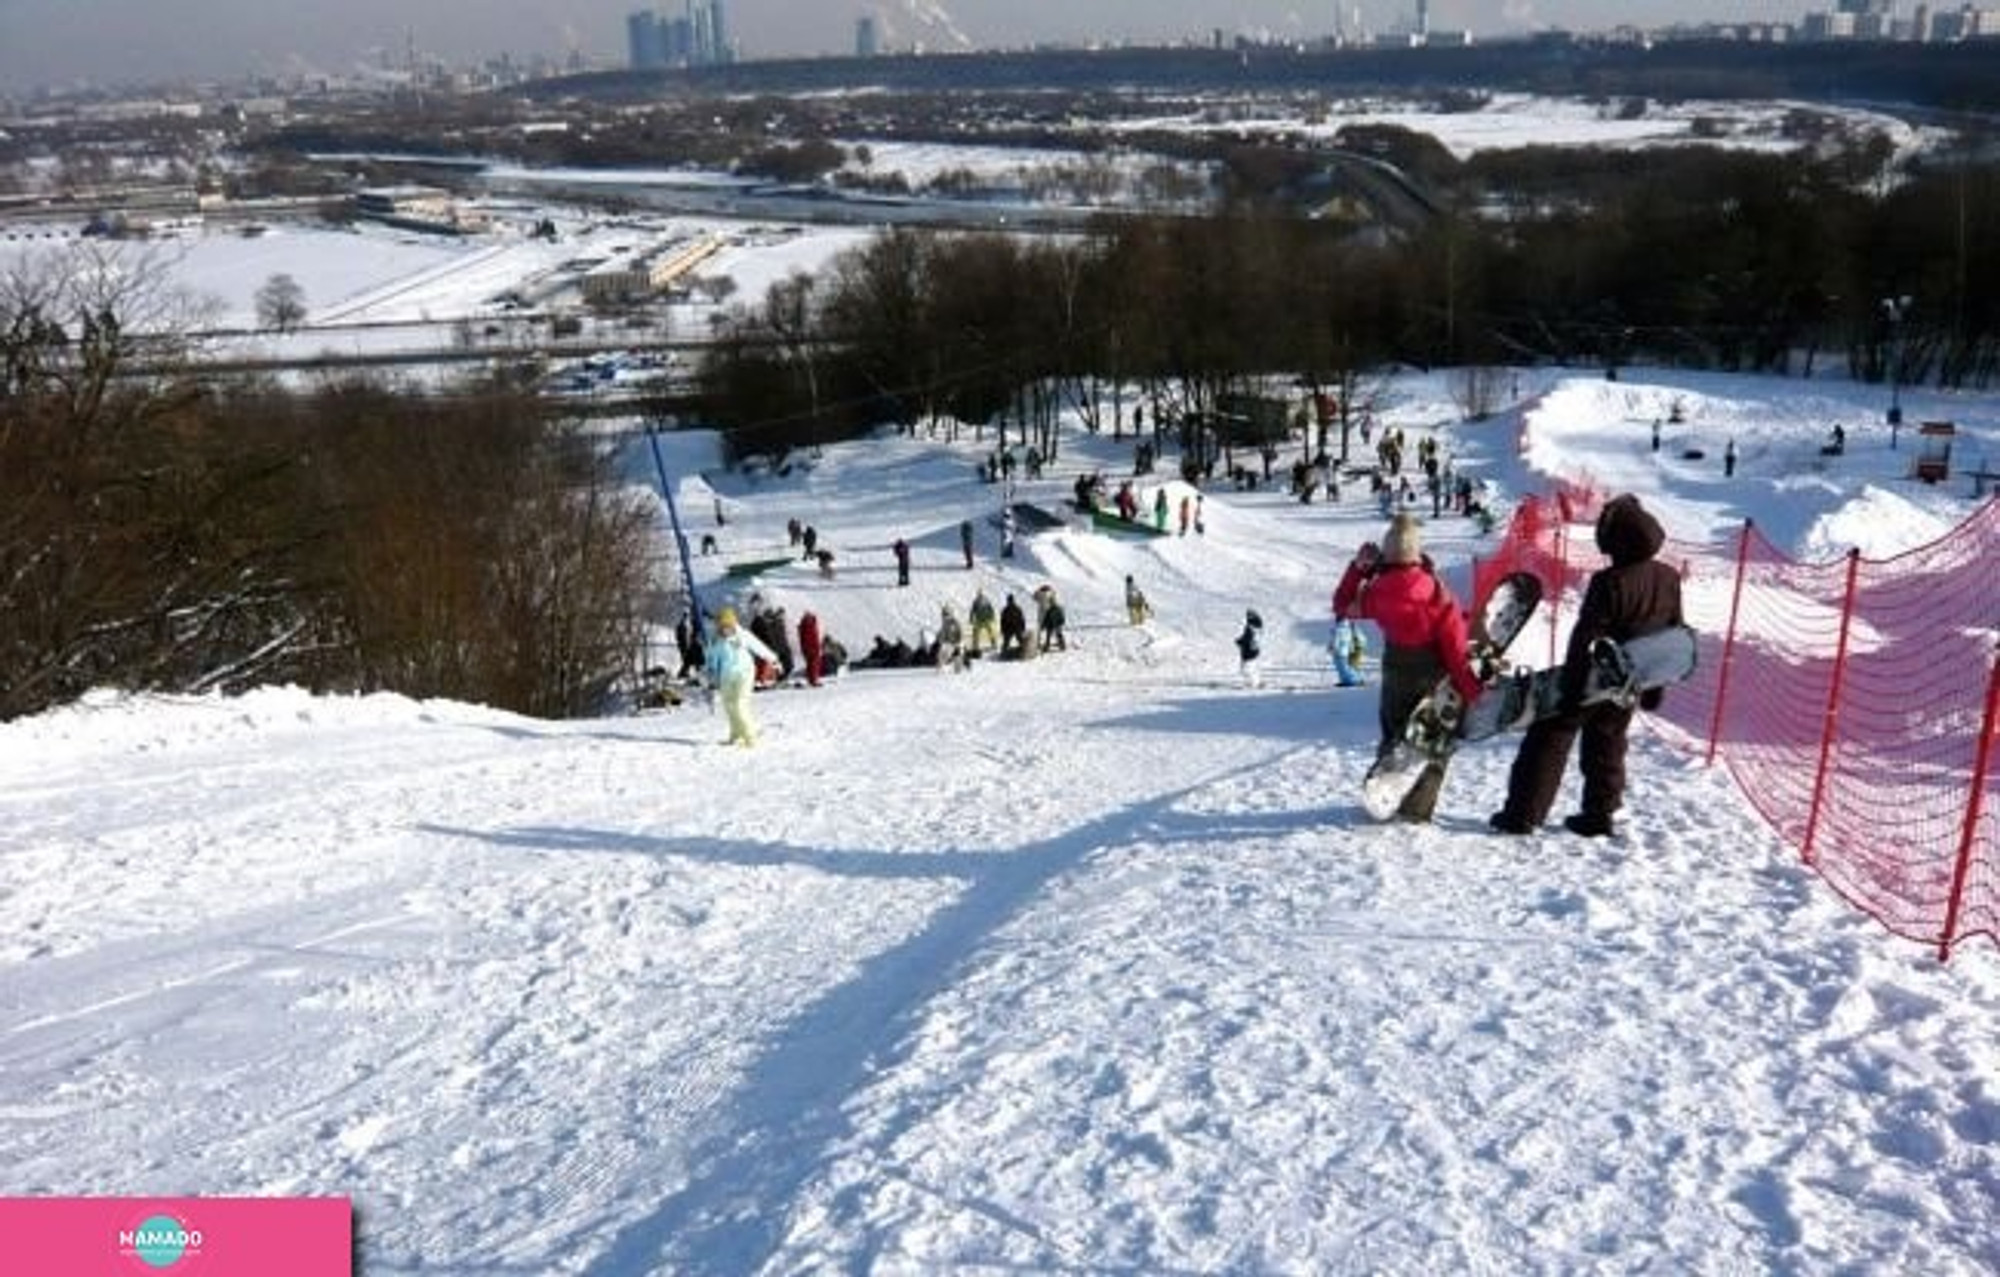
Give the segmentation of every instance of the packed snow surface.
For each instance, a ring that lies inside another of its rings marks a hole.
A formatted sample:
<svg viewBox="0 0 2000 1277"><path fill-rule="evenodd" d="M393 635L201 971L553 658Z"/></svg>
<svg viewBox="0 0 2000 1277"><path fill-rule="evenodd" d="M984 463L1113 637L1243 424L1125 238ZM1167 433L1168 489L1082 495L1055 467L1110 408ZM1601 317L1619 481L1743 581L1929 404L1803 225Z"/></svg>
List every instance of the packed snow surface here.
<svg viewBox="0 0 2000 1277"><path fill-rule="evenodd" d="M810 608L858 655L875 633L915 640L945 605L1052 584L1068 604L1072 650L1027 663L848 674L825 687L759 695L760 746L734 750L701 700L662 714L547 723L462 704L265 690L234 699L101 695L0 730L0 1190L12 1194L339 1194L355 1198L366 1273L1455 1272L1992 1272L2000 1211L2000 953L1975 943L1948 965L1853 913L1762 826L1727 777L1641 733L1618 837L1489 835L1512 751L1501 741L1461 752L1433 826L1372 825L1357 800L1376 736L1374 689L1334 690L1325 651L1327 598L1341 564L1382 522L1357 484L1336 505L1211 487L1200 532L1156 538L1025 528L1016 558L997 557L998 489L973 477L994 441L970 433L846 443L754 478L722 467L705 436L677 438L668 459L690 534L721 541L695 568L711 604L757 592L796 619ZM1889 554L1929 540L1972 508L1965 494L1910 483L1868 387L1628 372L1623 379L1523 371L1497 417L1460 423L1443 378L1397 382L1383 421L1439 441L1504 500L1559 474L1639 491L1683 537L1721 536L1752 515L1792 552ZM1057 514L1080 469L1129 474L1132 447L1072 426L1047 476L1013 495ZM788 556L787 519L809 521L838 558L832 581L798 564L725 583L724 564ZM1430 520L1426 544L1454 579L1485 543L1468 520ZM1994 401L1917 398L1912 414L1957 416L1968 448L1992 444ZM1262 687L1244 685L1230 641L1250 606L1267 620ZM1131 573L1158 615L1133 628L1120 602ZM1849 424L1849 453L1818 463L1831 413ZM914 545L914 582L895 586L889 543ZM976 567L958 558L963 519L975 522ZM1717 457L1732 437L1742 463L1725 481ZM1648 436L1679 405L1660 453Z"/></svg>

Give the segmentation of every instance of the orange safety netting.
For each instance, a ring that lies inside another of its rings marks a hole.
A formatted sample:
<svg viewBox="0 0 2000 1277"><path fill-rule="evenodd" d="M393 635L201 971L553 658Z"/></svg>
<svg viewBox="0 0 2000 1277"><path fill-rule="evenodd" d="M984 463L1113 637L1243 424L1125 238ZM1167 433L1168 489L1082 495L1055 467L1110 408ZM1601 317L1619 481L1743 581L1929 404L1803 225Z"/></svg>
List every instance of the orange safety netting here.
<svg viewBox="0 0 2000 1277"><path fill-rule="evenodd" d="M2000 942L2000 755L1994 748L2000 695L1995 649L2000 620L2000 501L1994 499L1940 540L1881 562L1854 555L1823 565L1793 562L1748 525L1726 545L1669 542L1660 556L1683 571L1686 619L1700 634L1700 668L1649 721L1676 745L1724 764L1754 808L1840 894L1896 934L1936 944L1942 957L1971 935ZM1501 575L1523 569L1539 576L1552 609L1547 636L1523 634L1513 650L1532 664L1557 662L1588 576L1606 563L1592 541L1599 496L1583 488L1564 487L1520 505L1497 552L1474 564L1473 596L1482 601Z"/></svg>

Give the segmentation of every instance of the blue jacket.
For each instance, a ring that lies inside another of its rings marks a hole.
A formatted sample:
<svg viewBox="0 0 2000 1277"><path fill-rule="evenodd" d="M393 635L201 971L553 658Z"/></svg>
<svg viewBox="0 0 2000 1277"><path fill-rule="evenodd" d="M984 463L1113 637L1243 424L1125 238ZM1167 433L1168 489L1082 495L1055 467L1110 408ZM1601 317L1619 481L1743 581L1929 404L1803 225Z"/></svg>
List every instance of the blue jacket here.
<svg viewBox="0 0 2000 1277"><path fill-rule="evenodd" d="M746 629L739 628L732 634L724 635L718 632L709 642L706 649L705 668L710 680L720 686L749 682L754 678L756 658L776 665L777 658L770 648Z"/></svg>

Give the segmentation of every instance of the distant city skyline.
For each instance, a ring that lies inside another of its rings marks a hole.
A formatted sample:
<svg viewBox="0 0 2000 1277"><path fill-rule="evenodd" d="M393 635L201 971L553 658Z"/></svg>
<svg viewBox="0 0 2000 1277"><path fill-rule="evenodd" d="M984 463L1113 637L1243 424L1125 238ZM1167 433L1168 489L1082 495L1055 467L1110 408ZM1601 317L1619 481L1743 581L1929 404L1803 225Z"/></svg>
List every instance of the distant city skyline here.
<svg viewBox="0 0 2000 1277"><path fill-rule="evenodd" d="M464 66L506 55L518 60L583 58L598 66L624 66L628 55L627 18L637 10L683 13L684 0L340 0L4 0L0 0L0 93L91 84L146 84L193 78L238 79L248 76L350 75L368 68L402 67L410 56ZM745 59L852 54L857 20L871 15L880 44L886 50L1018 47L1029 43L1146 43L1207 39L1213 34L1308 40L1344 27L1350 35L1413 29L1418 0L1354 0L1303 4L1293 0L1079 0L1062 6L996 0L728 0L730 41ZM1680 23L1797 22L1811 9L1833 9L1837 3L1708 3L1692 0L1428 0L1430 28L1493 37L1541 29L1600 30L1621 25L1657 27Z"/></svg>

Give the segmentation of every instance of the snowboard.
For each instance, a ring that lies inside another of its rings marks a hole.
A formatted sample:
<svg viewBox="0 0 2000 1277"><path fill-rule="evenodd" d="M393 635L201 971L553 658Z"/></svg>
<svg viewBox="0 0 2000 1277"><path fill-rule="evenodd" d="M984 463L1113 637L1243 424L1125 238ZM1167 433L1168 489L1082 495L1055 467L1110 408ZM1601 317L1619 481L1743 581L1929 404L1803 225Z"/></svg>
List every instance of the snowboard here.
<svg viewBox="0 0 2000 1277"><path fill-rule="evenodd" d="M1591 645L1590 664L1581 704L1609 703L1630 706L1642 692L1682 681L1694 674L1697 661L1696 633L1686 626L1675 626L1622 643L1602 638ZM1535 721L1556 715L1562 711L1561 667L1519 671L1501 679L1466 713L1460 729L1463 740L1476 741L1505 732L1524 730Z"/></svg>
<svg viewBox="0 0 2000 1277"><path fill-rule="evenodd" d="M1371 818L1381 822L1392 818L1429 769L1443 765L1460 740L1457 729L1466 707L1448 679L1443 679L1415 708L1406 725L1404 735L1369 771L1363 782L1363 806ZM1490 681L1503 668L1504 654L1541 602L1541 581L1531 573L1517 572L1504 577L1493 589L1472 628L1468 653L1474 668Z"/></svg>

